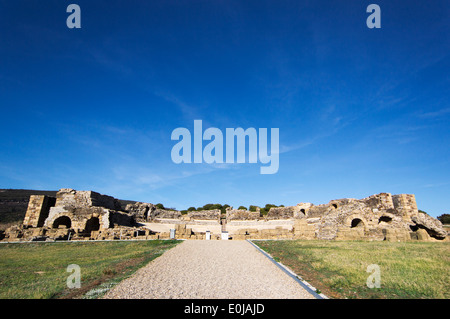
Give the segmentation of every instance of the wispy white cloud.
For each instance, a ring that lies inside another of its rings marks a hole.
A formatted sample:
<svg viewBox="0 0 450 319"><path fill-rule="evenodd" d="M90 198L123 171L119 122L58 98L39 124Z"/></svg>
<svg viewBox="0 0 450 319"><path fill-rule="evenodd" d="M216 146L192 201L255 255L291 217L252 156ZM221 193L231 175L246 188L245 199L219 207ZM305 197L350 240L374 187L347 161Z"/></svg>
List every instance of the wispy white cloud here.
<svg viewBox="0 0 450 319"><path fill-rule="evenodd" d="M346 115L345 118L341 113L337 113L337 109L335 105L331 104L324 107L320 117L314 120L314 124L310 123L310 125L317 127L324 127L324 129L320 132L296 142L282 143L280 146L280 154L302 149L309 146L317 143L323 140L336 134L356 120L358 118L355 116L350 116Z"/></svg>
<svg viewBox="0 0 450 319"><path fill-rule="evenodd" d="M416 113L417 117L427 119L431 119L436 118L450 114L450 108L442 108L442 109L430 112L426 112Z"/></svg>
<svg viewBox="0 0 450 319"><path fill-rule="evenodd" d="M133 70L124 63L120 59L112 57L111 53L107 54L106 54L102 51L98 50L94 49L96 50L91 50L91 55L97 64L102 66L107 69L111 70L121 75L122 76L129 76L133 74Z"/></svg>
<svg viewBox="0 0 450 319"><path fill-rule="evenodd" d="M190 178L196 175L208 174L219 168L213 166L190 164L190 166L185 168L176 169L169 167L153 167L140 165L139 166L123 164L121 165L117 165L111 168L112 173L109 177L109 183L113 185L120 185L120 188L126 188L138 190L137 192L146 190L147 191L152 191L166 187L173 187Z"/></svg>
<svg viewBox="0 0 450 319"><path fill-rule="evenodd" d="M154 92L154 94L159 97L175 105L185 118L190 120L197 119L202 119L199 111L197 107L190 105L174 95L167 92L158 91Z"/></svg>
<svg viewBox="0 0 450 319"><path fill-rule="evenodd" d="M450 184L450 182L443 182L439 183L431 183L423 185L422 187L427 188L434 188L439 187L446 186Z"/></svg>

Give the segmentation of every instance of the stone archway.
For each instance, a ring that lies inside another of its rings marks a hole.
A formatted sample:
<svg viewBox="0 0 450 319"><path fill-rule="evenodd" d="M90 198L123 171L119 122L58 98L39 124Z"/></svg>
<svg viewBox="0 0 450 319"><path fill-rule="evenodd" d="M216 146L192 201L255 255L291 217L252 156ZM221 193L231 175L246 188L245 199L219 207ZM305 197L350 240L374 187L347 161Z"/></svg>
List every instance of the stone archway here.
<svg viewBox="0 0 450 319"><path fill-rule="evenodd" d="M98 217L92 217L86 221L85 228L85 232L91 233L93 231L98 231L100 228L100 222Z"/></svg>
<svg viewBox="0 0 450 319"><path fill-rule="evenodd" d="M351 215L346 218L345 225L346 226L349 228L357 229L361 229L359 228L366 230L367 228L367 222L363 216L359 214L355 214Z"/></svg>
<svg viewBox="0 0 450 319"><path fill-rule="evenodd" d="M358 228L364 227L364 223L363 222L360 218L355 218L353 219L352 219L351 223L350 228L355 228L360 227Z"/></svg>
<svg viewBox="0 0 450 319"><path fill-rule="evenodd" d="M389 216L384 215L380 217L378 221L378 223L384 222L387 223L391 223L393 219L393 218Z"/></svg>
<svg viewBox="0 0 450 319"><path fill-rule="evenodd" d="M57 218L53 221L52 228L61 228L61 226L65 226L65 228L70 229L72 224L72 223L71 219L67 216L64 215Z"/></svg>

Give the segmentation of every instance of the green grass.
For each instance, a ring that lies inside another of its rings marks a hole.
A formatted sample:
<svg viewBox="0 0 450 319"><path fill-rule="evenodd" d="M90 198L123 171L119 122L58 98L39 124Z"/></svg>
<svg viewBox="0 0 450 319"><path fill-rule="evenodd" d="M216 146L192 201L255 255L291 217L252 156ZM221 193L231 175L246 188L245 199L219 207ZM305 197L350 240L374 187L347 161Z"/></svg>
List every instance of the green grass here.
<svg viewBox="0 0 450 319"><path fill-rule="evenodd" d="M117 282L130 275L136 270L160 255L166 250L175 246L179 242L170 240L157 240L153 241L81 242L55 243L34 243L0 244L0 299L7 299L11 298L22 299L72 298L77 297L100 285L104 285L110 282ZM78 264L81 269L81 289L69 289L66 284L67 278L72 274L65 270L69 264Z"/></svg>
<svg viewBox="0 0 450 319"><path fill-rule="evenodd" d="M416 299L421 298L444 299L450 298L450 242L370 242L340 241L295 241L254 241L257 245L287 266L304 279L316 287L326 295L333 298L389 298ZM381 288L367 288L366 281L370 274L366 271L369 264L376 264L380 267Z"/></svg>

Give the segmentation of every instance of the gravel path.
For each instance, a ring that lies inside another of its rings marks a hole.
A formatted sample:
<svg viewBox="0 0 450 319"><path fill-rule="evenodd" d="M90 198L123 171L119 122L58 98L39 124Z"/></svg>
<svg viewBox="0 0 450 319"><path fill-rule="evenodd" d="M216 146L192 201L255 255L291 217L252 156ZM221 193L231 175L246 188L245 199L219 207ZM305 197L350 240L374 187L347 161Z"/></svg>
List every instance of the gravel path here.
<svg viewBox="0 0 450 319"><path fill-rule="evenodd" d="M284 299L291 298L315 298L269 260L247 241L213 241L187 240L168 251L139 270L131 277L121 282L106 294L105 298L135 299L142 298L179 298L243 299L274 298Z"/></svg>

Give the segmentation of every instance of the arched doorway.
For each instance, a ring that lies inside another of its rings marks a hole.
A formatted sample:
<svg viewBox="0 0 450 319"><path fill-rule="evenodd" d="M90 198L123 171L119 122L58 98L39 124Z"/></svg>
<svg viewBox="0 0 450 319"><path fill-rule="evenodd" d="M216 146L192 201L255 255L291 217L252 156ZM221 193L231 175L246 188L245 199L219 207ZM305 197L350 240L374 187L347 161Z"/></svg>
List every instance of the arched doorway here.
<svg viewBox="0 0 450 319"><path fill-rule="evenodd" d="M351 228L360 227L364 227L364 224L362 220L358 218L356 218L351 221Z"/></svg>
<svg viewBox="0 0 450 319"><path fill-rule="evenodd" d="M62 228L59 226L65 226L64 228L70 229L71 227L71 219L67 216L61 216L57 218L56 218L53 223L52 227L55 228Z"/></svg>
<svg viewBox="0 0 450 319"><path fill-rule="evenodd" d="M379 219L378 223L384 222L386 223L390 223L392 222L392 218L388 216L381 216Z"/></svg>
<svg viewBox="0 0 450 319"><path fill-rule="evenodd" d="M90 219L86 221L85 230L87 232L98 231L100 228L100 223L98 218L96 217L91 217Z"/></svg>

